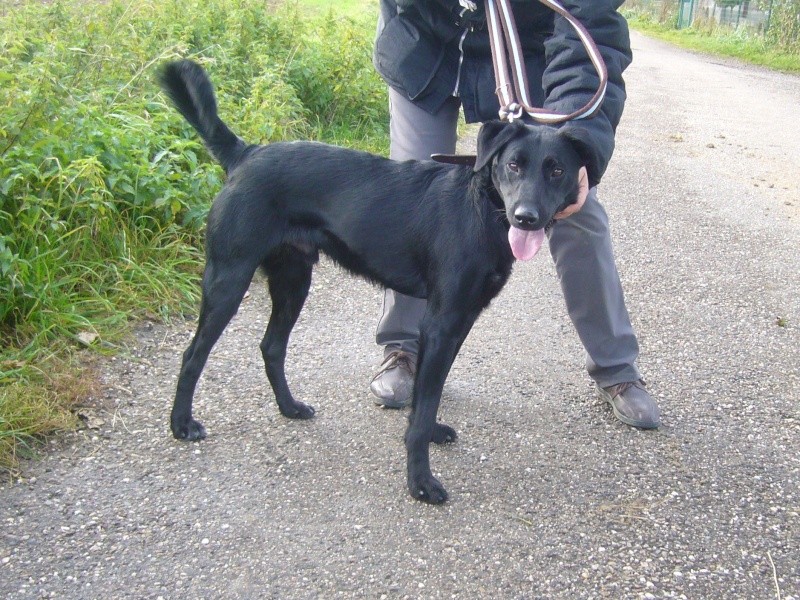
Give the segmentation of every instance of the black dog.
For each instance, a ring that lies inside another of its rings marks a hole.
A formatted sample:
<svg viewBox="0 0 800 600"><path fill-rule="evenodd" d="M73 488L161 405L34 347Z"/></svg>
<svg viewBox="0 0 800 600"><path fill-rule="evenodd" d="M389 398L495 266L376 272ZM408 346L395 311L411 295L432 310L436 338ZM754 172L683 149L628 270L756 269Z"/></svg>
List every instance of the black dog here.
<svg viewBox="0 0 800 600"><path fill-rule="evenodd" d="M475 168L427 161L399 162L361 152L310 142L277 143L266 146L245 144L219 119L212 85L202 68L188 60L167 64L160 74L160 84L226 171L229 178L213 203L208 219L201 309L196 334L183 357L171 419L172 434L178 439L195 440L205 437L204 427L192 417L193 392L210 351L237 309L258 267L267 274L273 310L260 348L280 412L290 418L311 419L315 409L292 398L284 373L287 341L309 291L312 269L321 251L351 272L404 294L428 300L421 335L411 414L405 437L409 490L414 497L434 504L447 500L447 492L429 469L429 442L442 443L456 439L455 430L435 421L446 376L467 334L480 313L500 291L510 275L515 255L526 259L536 252L555 213L576 200L581 159L578 142L549 127L491 122L480 128Z"/></svg>

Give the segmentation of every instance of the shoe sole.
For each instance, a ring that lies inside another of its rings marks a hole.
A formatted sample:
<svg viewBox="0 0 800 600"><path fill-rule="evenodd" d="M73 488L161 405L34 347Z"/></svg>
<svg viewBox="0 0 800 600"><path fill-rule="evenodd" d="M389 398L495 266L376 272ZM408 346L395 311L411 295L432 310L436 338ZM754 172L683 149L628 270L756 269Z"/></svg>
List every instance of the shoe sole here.
<svg viewBox="0 0 800 600"><path fill-rule="evenodd" d="M380 406L384 408L395 409L400 409L405 408L409 406L411 401L399 402L392 400L387 400L378 398L374 398L373 401L375 405Z"/></svg>

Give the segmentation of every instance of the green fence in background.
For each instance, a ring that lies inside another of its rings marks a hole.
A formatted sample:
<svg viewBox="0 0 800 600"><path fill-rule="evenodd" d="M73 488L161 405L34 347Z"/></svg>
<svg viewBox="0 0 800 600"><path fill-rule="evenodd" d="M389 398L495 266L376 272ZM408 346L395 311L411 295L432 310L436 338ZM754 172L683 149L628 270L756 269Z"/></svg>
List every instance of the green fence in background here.
<svg viewBox="0 0 800 600"><path fill-rule="evenodd" d="M679 29L689 27L699 21L738 28L745 28L765 35L769 28L775 0L723 0L719 1L707 0L630 0L624 5L627 9L644 11L662 23L672 22Z"/></svg>

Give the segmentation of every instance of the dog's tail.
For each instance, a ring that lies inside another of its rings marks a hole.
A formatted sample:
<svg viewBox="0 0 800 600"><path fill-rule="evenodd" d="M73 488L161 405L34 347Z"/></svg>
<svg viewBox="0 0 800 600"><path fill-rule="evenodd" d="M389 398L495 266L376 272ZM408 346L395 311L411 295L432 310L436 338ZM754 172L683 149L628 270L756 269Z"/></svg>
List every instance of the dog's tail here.
<svg viewBox="0 0 800 600"><path fill-rule="evenodd" d="M248 145L230 130L219 117L213 87L206 73L201 66L189 60L181 60L168 63L159 71L158 80L162 88L172 101L177 109L197 131L212 154L228 173L237 164Z"/></svg>

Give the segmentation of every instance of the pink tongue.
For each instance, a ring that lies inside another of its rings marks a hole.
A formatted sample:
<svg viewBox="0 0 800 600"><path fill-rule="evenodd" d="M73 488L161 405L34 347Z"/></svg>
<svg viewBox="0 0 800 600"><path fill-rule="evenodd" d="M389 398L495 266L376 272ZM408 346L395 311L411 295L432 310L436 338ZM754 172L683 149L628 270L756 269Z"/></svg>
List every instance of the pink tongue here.
<svg viewBox="0 0 800 600"><path fill-rule="evenodd" d="M508 238L514 257L519 260L530 260L538 253L543 243L545 235L544 229L533 231L527 231L512 227L509 230Z"/></svg>

